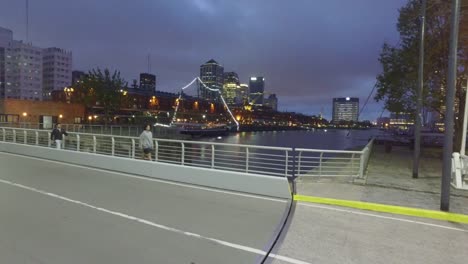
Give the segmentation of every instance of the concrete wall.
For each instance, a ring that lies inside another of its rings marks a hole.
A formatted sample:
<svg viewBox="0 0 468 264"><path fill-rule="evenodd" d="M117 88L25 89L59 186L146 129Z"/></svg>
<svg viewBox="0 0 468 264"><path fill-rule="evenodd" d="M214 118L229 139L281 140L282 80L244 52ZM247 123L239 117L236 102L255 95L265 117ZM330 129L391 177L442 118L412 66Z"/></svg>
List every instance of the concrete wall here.
<svg viewBox="0 0 468 264"><path fill-rule="evenodd" d="M0 152L11 153L80 165L102 169L115 171L144 176L161 179L186 183L235 191L280 198L291 199L291 194L287 178L267 176L201 168L184 166L164 163L130 159L96 154L63 150L58 150L51 148L10 143L4 142L0 142Z"/></svg>

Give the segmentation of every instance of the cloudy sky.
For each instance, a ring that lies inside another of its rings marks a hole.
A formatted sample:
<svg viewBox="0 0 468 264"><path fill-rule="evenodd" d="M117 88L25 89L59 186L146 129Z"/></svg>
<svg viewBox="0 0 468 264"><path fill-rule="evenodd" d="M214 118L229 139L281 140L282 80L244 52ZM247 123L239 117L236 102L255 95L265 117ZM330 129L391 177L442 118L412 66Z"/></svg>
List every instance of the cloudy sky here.
<svg viewBox="0 0 468 264"><path fill-rule="evenodd" d="M396 44L398 36L395 27L399 9L407 0L183 0L30 0L30 40L34 45L44 47L55 46L73 51L74 69L86 71L94 67L107 67L120 70L126 80L137 79L139 72L147 72L147 56L151 53L152 71L158 78L157 89L174 92L199 74L199 66L212 58L223 64L225 71L236 71L243 82L248 82L249 76L264 76L266 80L266 91L278 94L280 110L317 114L323 109L326 117L331 117L332 97L359 96L362 105L374 85L380 66L377 60L380 49L384 41ZM16 40L25 39L25 0L0 0L0 26L12 29ZM371 101L361 118L373 120L379 115L383 107Z"/></svg>

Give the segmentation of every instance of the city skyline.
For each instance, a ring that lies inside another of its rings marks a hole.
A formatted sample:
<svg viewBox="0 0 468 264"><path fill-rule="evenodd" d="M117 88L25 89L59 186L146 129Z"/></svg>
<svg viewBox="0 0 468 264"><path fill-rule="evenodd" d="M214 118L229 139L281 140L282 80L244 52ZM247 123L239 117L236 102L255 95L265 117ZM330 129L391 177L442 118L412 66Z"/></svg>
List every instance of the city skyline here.
<svg viewBox="0 0 468 264"><path fill-rule="evenodd" d="M139 73L147 71L147 55L151 53L153 73L158 76L158 89L175 93L180 86L198 74L199 66L210 58L214 58L230 70L237 72L242 82L246 82L250 76L264 76L268 81L268 90L280 97L279 110L300 112L308 114L318 114L324 107L326 119L331 116L330 98L347 96L358 97L363 101L371 90L380 67L377 60L380 49L384 41L395 42L398 36L396 32L397 11L406 1L402 0L389 3L374 3L379 1L356 1L350 4L339 1L329 1L318 6L308 1L300 1L295 5L279 1L268 2L264 1L247 2L185 1L172 2L158 1L151 3L140 1L112 1L113 9L108 9L108 2L82 1L78 3L49 0L41 3L30 1L30 40L36 46L58 46L74 52L74 70L86 70L96 67L107 67L120 70L129 84ZM8 8L0 9L0 25L13 29L16 39L25 39L24 3L20 1L6 0ZM361 119L375 120L383 108L371 100ZM288 8L290 12L282 12Z"/></svg>

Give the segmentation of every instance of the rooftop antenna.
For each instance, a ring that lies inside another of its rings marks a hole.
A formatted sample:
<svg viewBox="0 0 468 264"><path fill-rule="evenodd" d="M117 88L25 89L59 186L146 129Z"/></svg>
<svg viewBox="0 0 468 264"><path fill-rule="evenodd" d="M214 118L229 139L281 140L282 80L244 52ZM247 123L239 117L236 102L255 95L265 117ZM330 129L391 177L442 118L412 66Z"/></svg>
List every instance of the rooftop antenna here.
<svg viewBox="0 0 468 264"><path fill-rule="evenodd" d="M151 73L151 55L149 52L147 58L148 73Z"/></svg>
<svg viewBox="0 0 468 264"><path fill-rule="evenodd" d="M26 0L26 11L25 9L26 13L26 42L29 42L29 0Z"/></svg>

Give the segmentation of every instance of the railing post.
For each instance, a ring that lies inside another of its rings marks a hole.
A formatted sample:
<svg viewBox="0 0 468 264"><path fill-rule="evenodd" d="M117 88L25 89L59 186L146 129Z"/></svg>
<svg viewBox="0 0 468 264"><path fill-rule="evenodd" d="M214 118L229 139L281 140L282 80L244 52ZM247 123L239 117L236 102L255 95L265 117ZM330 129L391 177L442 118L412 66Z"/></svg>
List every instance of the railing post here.
<svg viewBox="0 0 468 264"><path fill-rule="evenodd" d="M111 148L111 155L114 156L115 154L115 139L113 136L111 139L112 143Z"/></svg>
<svg viewBox="0 0 468 264"><path fill-rule="evenodd" d="M300 175L301 173L301 163L302 151L299 151L298 165L297 168L297 175Z"/></svg>
<svg viewBox="0 0 468 264"><path fill-rule="evenodd" d="M181 165L184 165L185 159L185 145L182 141L181 143Z"/></svg>
<svg viewBox="0 0 468 264"><path fill-rule="evenodd" d="M16 143L16 131L17 130L13 129L13 143Z"/></svg>
<svg viewBox="0 0 468 264"><path fill-rule="evenodd" d="M363 178L364 174L364 161L365 159L364 154L365 156L365 151L363 151L360 156L360 161L359 176L361 178Z"/></svg>
<svg viewBox="0 0 468 264"><path fill-rule="evenodd" d="M79 153L80 149L80 135L78 134L76 135L76 139L77 149L76 149Z"/></svg>
<svg viewBox="0 0 468 264"><path fill-rule="evenodd" d="M2 134L3 132L2 137L2 139L5 143L6 139L6 132L5 128L2 128Z"/></svg>
<svg viewBox="0 0 468 264"><path fill-rule="evenodd" d="M353 175L354 172L354 160L355 154L354 152L351 156L351 171Z"/></svg>
<svg viewBox="0 0 468 264"><path fill-rule="evenodd" d="M96 153L97 143L96 136L93 136L93 153Z"/></svg>
<svg viewBox="0 0 468 264"><path fill-rule="evenodd" d="M132 138L131 141L132 141L131 154L131 158L135 159L135 149L136 145L135 143L135 139Z"/></svg>
<svg viewBox="0 0 468 264"><path fill-rule="evenodd" d="M158 154L159 148L159 144L157 140L155 140L155 161L158 161Z"/></svg>
<svg viewBox="0 0 468 264"><path fill-rule="evenodd" d="M66 143L66 137L67 136L63 135L62 145L62 149L65 149Z"/></svg>
<svg viewBox="0 0 468 264"><path fill-rule="evenodd" d="M249 171L249 149L247 146L246 151L246 173L250 172Z"/></svg>
<svg viewBox="0 0 468 264"><path fill-rule="evenodd" d="M211 145L211 168L214 168L215 166L215 146L213 145Z"/></svg>
<svg viewBox="0 0 468 264"><path fill-rule="evenodd" d="M37 131L35 131L35 144L38 145L39 145L39 132Z"/></svg>
<svg viewBox="0 0 468 264"><path fill-rule="evenodd" d="M52 144L50 137L51 139L51 132L48 132L48 136L47 139L48 143L48 147L51 147L51 142Z"/></svg>
<svg viewBox="0 0 468 264"><path fill-rule="evenodd" d="M27 131L25 130L23 131L24 139L24 144L27 144Z"/></svg>
<svg viewBox="0 0 468 264"><path fill-rule="evenodd" d="M319 175L321 178L322 174L322 164L323 152L320 153L319 168Z"/></svg>
<svg viewBox="0 0 468 264"><path fill-rule="evenodd" d="M287 178L288 174L288 165L289 157L288 150L285 150L285 175Z"/></svg>

